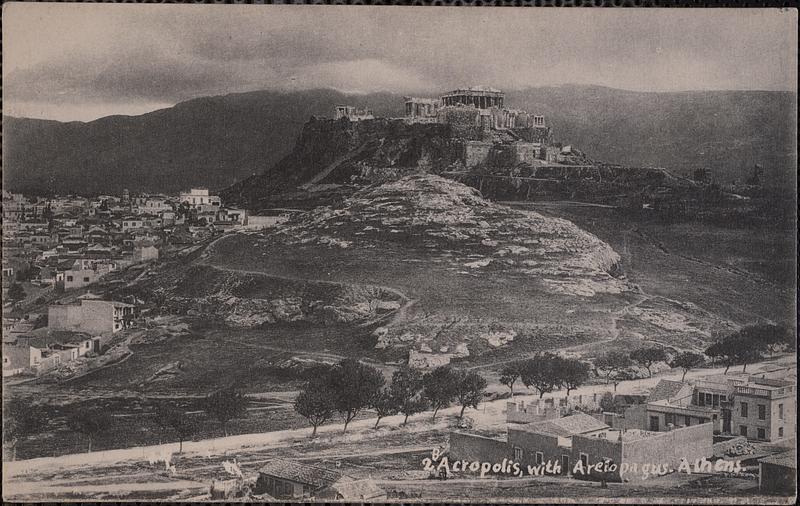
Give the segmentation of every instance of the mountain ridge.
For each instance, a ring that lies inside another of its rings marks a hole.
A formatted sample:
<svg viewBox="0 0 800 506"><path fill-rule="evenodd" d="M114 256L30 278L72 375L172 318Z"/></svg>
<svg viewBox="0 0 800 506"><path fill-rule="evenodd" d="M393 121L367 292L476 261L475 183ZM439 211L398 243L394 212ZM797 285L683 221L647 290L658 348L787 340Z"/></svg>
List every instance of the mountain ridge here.
<svg viewBox="0 0 800 506"><path fill-rule="evenodd" d="M62 122L4 116L4 185L11 190L42 194L47 192L118 193L122 190L174 192L196 184L220 190L254 174L263 173L289 153L304 123L312 116L330 116L334 104L347 103L370 108L379 116L401 116L403 96L391 93L351 95L327 89L292 92L257 91L196 98L138 116L113 115L88 122ZM742 178L757 163L780 172L796 165L795 92L734 91L641 92L586 85L565 85L508 91L506 104L545 115L559 141L576 146L595 159L613 163L686 169L703 165L717 172L721 179Z"/></svg>

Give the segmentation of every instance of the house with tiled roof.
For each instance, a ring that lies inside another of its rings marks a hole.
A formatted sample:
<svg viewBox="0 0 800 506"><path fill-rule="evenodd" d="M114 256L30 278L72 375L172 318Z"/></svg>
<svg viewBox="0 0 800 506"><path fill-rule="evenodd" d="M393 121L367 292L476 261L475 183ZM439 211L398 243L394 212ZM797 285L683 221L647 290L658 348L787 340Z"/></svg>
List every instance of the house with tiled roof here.
<svg viewBox="0 0 800 506"><path fill-rule="evenodd" d="M694 388L690 383L662 379L653 389L647 399L646 410L647 429L654 431L668 430L673 427L687 426L710 422L714 422L715 430L719 429L718 410L710 406L700 405L693 401Z"/></svg>
<svg viewBox="0 0 800 506"><path fill-rule="evenodd" d="M263 466L259 471L259 475L255 486L254 493L259 494L265 493L277 499L294 499L315 497L321 492L343 478L342 474L334 470L302 463L296 461L284 459L274 459Z"/></svg>
<svg viewBox="0 0 800 506"><path fill-rule="evenodd" d="M693 389L689 384L684 382L661 379L657 385L652 390L647 398L647 402L655 402L665 400L672 402L679 403L683 402L688 404L691 400Z"/></svg>
<svg viewBox="0 0 800 506"><path fill-rule="evenodd" d="M360 502L381 500L386 498L386 493L371 480L367 479L358 480L334 470L319 466L310 465L287 459L274 459L261 468L254 489L254 495L259 496L265 494L276 499L297 499L310 498L342 501L356 501Z"/></svg>

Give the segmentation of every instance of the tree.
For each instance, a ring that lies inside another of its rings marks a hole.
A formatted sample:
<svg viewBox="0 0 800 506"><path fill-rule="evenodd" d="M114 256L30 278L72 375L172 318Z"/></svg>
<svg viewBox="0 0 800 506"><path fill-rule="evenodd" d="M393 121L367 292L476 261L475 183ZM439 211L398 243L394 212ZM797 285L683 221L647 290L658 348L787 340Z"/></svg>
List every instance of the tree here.
<svg viewBox="0 0 800 506"><path fill-rule="evenodd" d="M427 400L429 405L434 409L432 419L434 420L439 409L446 407L454 400L457 394L457 376L449 366L441 366L436 368L432 371L423 375L423 397Z"/></svg>
<svg viewBox="0 0 800 506"><path fill-rule="evenodd" d="M182 445L184 441L192 436L197 430L197 423L191 418L189 414L184 411L174 408L173 407L168 418L168 424L175 432L179 440L179 453L182 453Z"/></svg>
<svg viewBox="0 0 800 506"><path fill-rule="evenodd" d="M606 378L606 383L608 384L613 374L629 366L630 362L628 355L617 351L610 351L596 358L594 363L595 369L603 370Z"/></svg>
<svg viewBox="0 0 800 506"><path fill-rule="evenodd" d="M561 362L561 358L551 353L542 353L537 355L530 359L525 361L522 368L521 379L524 385L529 388L532 386L536 388L541 399L545 393L551 392L561 383L558 368Z"/></svg>
<svg viewBox="0 0 800 506"><path fill-rule="evenodd" d="M750 363L754 362L762 358L762 353L766 350L767 346L765 342L737 332L726 337L722 340L712 344L705 351L706 355L720 361L726 366L724 373L726 375L731 365L743 364L743 372L746 372L746 366Z"/></svg>
<svg viewBox="0 0 800 506"><path fill-rule="evenodd" d="M647 348L640 348L635 350L630 353L630 359L640 365L644 366L648 373L648 377L652 377L651 366L658 362L666 361L668 357L663 349L659 347L649 347Z"/></svg>
<svg viewBox="0 0 800 506"><path fill-rule="evenodd" d="M688 371L705 363L705 358L701 354L690 352L683 352L676 355L669 365L673 368L681 368L683 371L682 380L683 382Z"/></svg>
<svg viewBox="0 0 800 506"><path fill-rule="evenodd" d="M791 344L791 332L786 328L781 326L770 324L756 324L747 326L739 330L737 334L742 337L756 341L762 347L771 354L779 350L785 346Z"/></svg>
<svg viewBox="0 0 800 506"><path fill-rule="evenodd" d="M575 359L562 359L558 369L558 378L566 389L567 398L572 390L579 387L588 381L590 372L590 368L588 364L582 361Z"/></svg>
<svg viewBox="0 0 800 506"><path fill-rule="evenodd" d="M476 409L479 403L483 398L487 384L487 382L482 376L475 372L459 371L456 374L456 397L461 408L459 418L463 418L465 409L470 406Z"/></svg>
<svg viewBox="0 0 800 506"><path fill-rule="evenodd" d="M600 407L603 412L613 412L616 408L613 395L609 392L605 392L602 396L599 403Z"/></svg>
<svg viewBox="0 0 800 506"><path fill-rule="evenodd" d="M344 359L329 371L328 383L334 395L334 405L337 411L344 416L344 432L346 432L348 424L359 414L361 410L370 406L373 400L383 387L385 380L381 372L377 369L353 359Z"/></svg>
<svg viewBox="0 0 800 506"><path fill-rule="evenodd" d="M70 429L86 436L88 444L87 452L91 452L94 439L110 427L112 423L112 419L110 415L106 410L99 408L84 408L78 407L67 413L67 424Z"/></svg>
<svg viewBox="0 0 800 506"><path fill-rule="evenodd" d="M48 417L45 409L42 405L30 403L20 398L14 398L7 401L3 409L3 437L4 443L8 443L12 450L11 460L16 460L16 454L18 443L31 436L40 433L46 426Z"/></svg>
<svg viewBox="0 0 800 506"><path fill-rule="evenodd" d="M333 393L329 391L326 385L322 385L309 383L303 391L301 391L295 400L294 408L297 413L304 417L312 424L313 430L311 435L312 439L316 435L318 426L324 424L332 418L335 412Z"/></svg>
<svg viewBox="0 0 800 506"><path fill-rule="evenodd" d="M377 429L380 421L383 417L394 415L398 413L399 409L397 400L394 396L390 388L384 388L374 397L371 404L371 408L375 410L377 415L377 419L374 428Z"/></svg>
<svg viewBox="0 0 800 506"><path fill-rule="evenodd" d="M27 296L21 284L14 282L16 283L12 283L8 290L7 295L10 301L17 302L22 300Z"/></svg>
<svg viewBox="0 0 800 506"><path fill-rule="evenodd" d="M202 405L203 410L211 417L217 420L221 425L224 435L228 437L227 426L228 422L232 419L244 417L249 401L242 393L231 388L214 392L204 399Z"/></svg>
<svg viewBox="0 0 800 506"><path fill-rule="evenodd" d="M612 372L610 379L614 388L614 392L616 392L618 384L623 381L627 381L635 379L638 377L635 371L629 368L625 368Z"/></svg>
<svg viewBox="0 0 800 506"><path fill-rule="evenodd" d="M405 415L403 425L407 425L408 416L421 412L427 407L427 403L421 395L421 391L423 387L423 377L419 370L411 368L406 365L393 372L391 387L392 393L397 403L399 412Z"/></svg>
<svg viewBox="0 0 800 506"><path fill-rule="evenodd" d="M159 428L159 446L163 441L163 435L170 427L170 418L174 409L173 406L165 402L159 402L154 409L154 422Z"/></svg>
<svg viewBox="0 0 800 506"><path fill-rule="evenodd" d="M520 378L522 370L522 365L519 361L515 361L508 364L501 370L500 383L510 388L512 400L513 398L514 392L513 388L516 381Z"/></svg>

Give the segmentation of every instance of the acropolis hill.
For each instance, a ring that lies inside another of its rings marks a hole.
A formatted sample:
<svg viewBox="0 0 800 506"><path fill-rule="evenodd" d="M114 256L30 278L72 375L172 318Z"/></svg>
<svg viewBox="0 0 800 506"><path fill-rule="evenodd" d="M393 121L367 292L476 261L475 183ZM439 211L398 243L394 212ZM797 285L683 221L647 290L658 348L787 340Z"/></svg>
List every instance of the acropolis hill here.
<svg viewBox="0 0 800 506"><path fill-rule="evenodd" d="M695 184L661 169L626 168L592 161L576 148L556 141L544 115L507 107L503 91L487 87L472 87L453 90L437 98L405 97L403 117L377 117L371 110L352 105L336 105L330 118L312 116L303 127L292 152L261 175L249 178L226 190L223 198L255 210L264 208L265 197L279 195L283 204L302 207L331 200L331 192L344 192L349 187L392 180L417 171L443 175L475 187L491 198L526 199L539 195L581 196L594 200L599 195L621 195L658 193L658 199L671 198L662 188L694 189Z"/></svg>

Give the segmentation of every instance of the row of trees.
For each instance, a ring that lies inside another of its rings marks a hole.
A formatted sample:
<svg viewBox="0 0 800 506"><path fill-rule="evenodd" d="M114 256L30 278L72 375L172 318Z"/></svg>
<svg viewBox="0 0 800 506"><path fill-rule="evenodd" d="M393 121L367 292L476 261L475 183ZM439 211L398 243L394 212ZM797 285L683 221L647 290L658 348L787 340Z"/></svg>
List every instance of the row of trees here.
<svg viewBox="0 0 800 506"><path fill-rule="evenodd" d="M391 381L387 386L384 376L378 369L353 359L346 359L322 372L308 382L295 401L295 411L309 421L312 426L312 437L316 435L319 426L331 420L338 413L343 419L345 433L350 422L364 410L373 409L377 415L375 428L379 427L380 419L400 413L405 416L403 425L407 424L408 416L433 408L432 421L440 410L456 402L461 408L460 418L468 406L476 408L483 397L487 384L486 380L477 373L443 366L424 374L407 366L402 367L393 373Z"/></svg>
<svg viewBox="0 0 800 506"><path fill-rule="evenodd" d="M725 374L732 365L743 365L743 372L746 372L747 365L761 360L766 353L774 353L792 344L793 333L783 327L770 324L758 324L744 327L737 331L714 343L705 350L705 354L715 362L725 365Z"/></svg>
<svg viewBox="0 0 800 506"><path fill-rule="evenodd" d="M566 358L550 353L540 353L529 359L515 361L508 364L501 370L500 382L510 388L512 398L514 393L514 386L519 380L528 388L534 387L539 393L540 399L545 393L549 393L557 388L564 387L568 396L571 391L585 383L589 378L590 368L588 364L576 359Z"/></svg>
<svg viewBox="0 0 800 506"><path fill-rule="evenodd" d="M732 365L742 365L745 373L747 365L762 359L766 353L774 353L792 344L792 333L783 327L771 324L757 324L744 327L707 347L703 353L685 352L670 355L662 347L646 347L637 349L629 353L613 351L600 356L594 362L595 372L604 375L608 384L613 382L615 388L620 381L636 378L637 372L632 366L640 366L647 370L648 376L652 376L652 366L660 362L665 362L672 368L683 369L682 382L689 370L705 365L709 357L713 362L725 365L725 374Z"/></svg>
<svg viewBox="0 0 800 506"><path fill-rule="evenodd" d="M639 373L634 366L638 366L646 369L648 377L652 377L652 366L660 362L665 362L672 368L683 369L682 382L688 371L704 364L707 360L702 354L691 352L682 352L671 356L661 347L646 347L637 349L629 353L617 351L611 351L596 358L594 362L595 374L604 376L607 384L612 383L615 391L619 382L639 378Z"/></svg>

